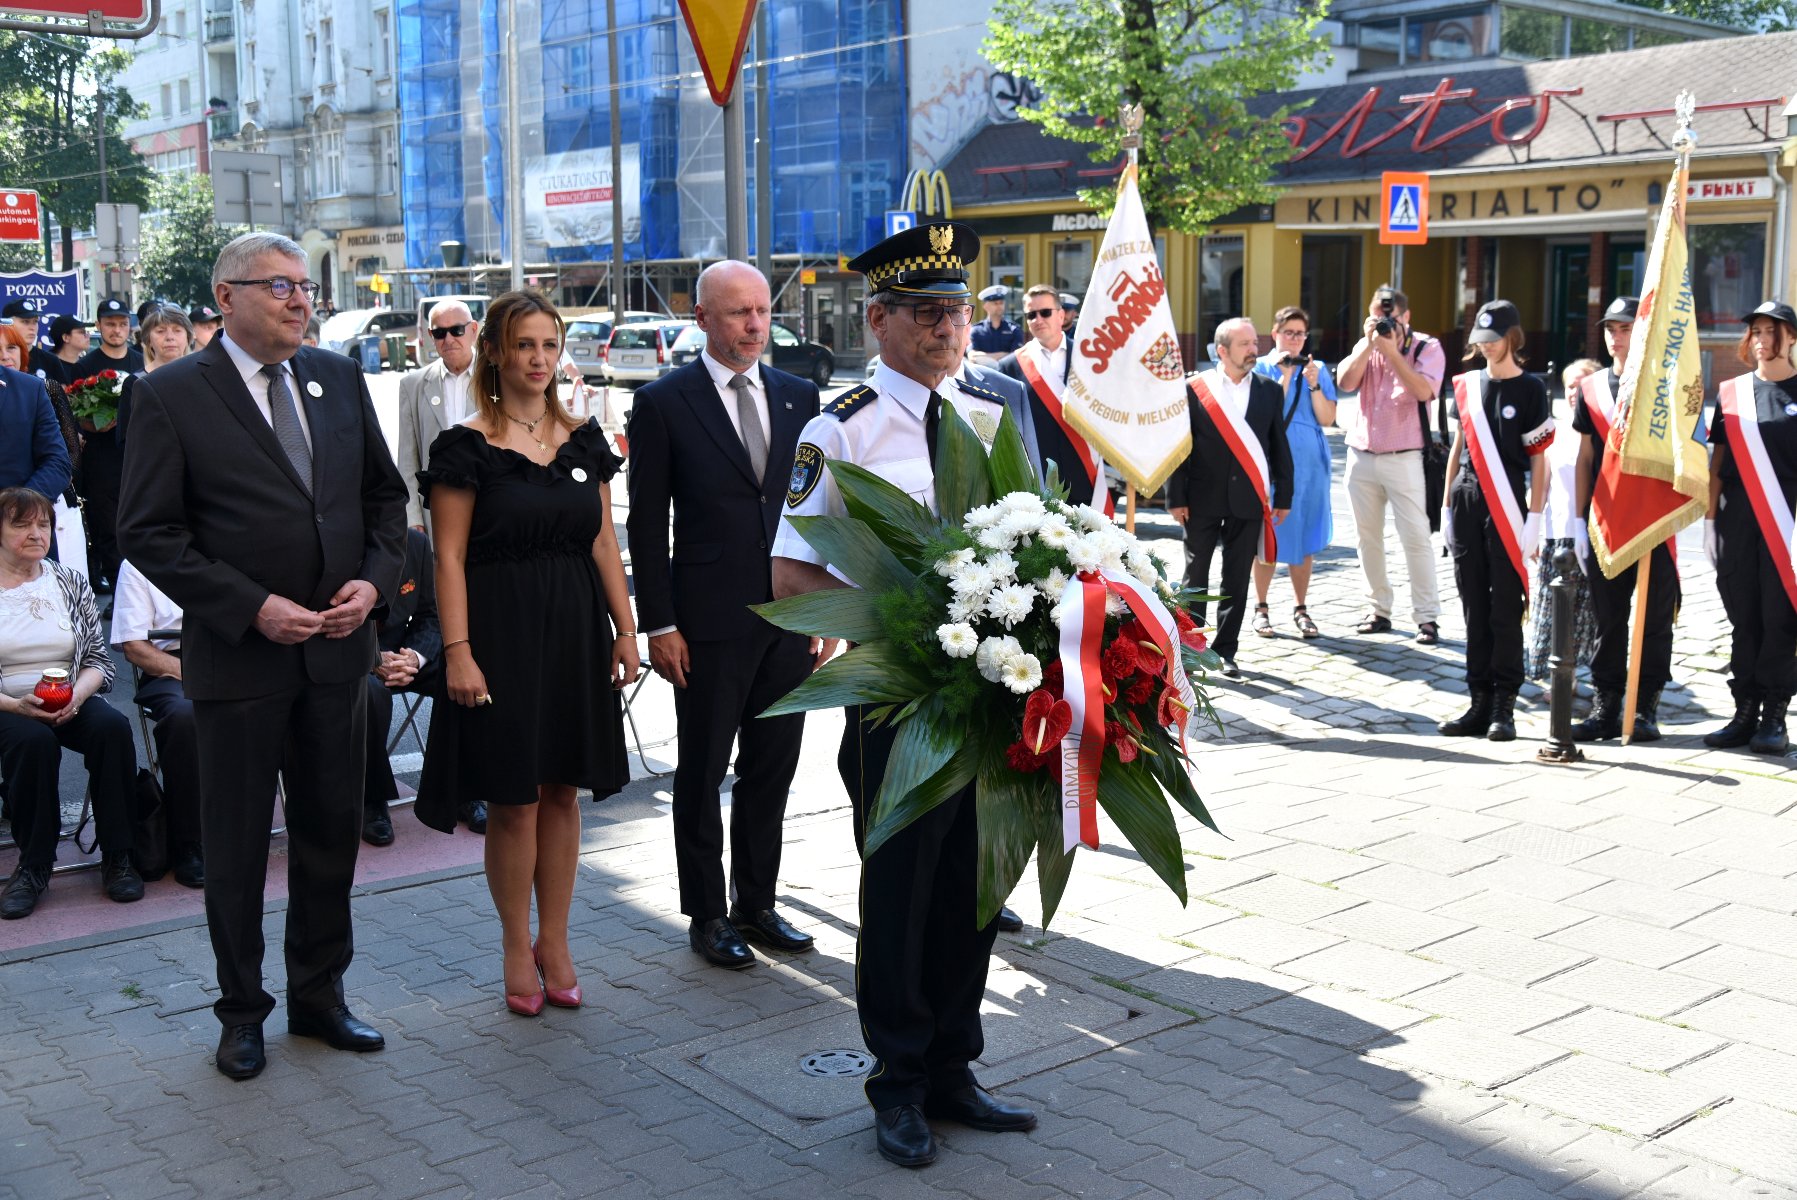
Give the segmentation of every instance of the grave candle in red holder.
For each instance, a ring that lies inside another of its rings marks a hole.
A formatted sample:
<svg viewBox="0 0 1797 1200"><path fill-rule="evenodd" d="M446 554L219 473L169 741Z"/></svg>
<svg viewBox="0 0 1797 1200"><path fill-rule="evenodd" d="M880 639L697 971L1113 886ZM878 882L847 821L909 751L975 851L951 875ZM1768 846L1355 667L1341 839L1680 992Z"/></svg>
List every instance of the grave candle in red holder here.
<svg viewBox="0 0 1797 1200"><path fill-rule="evenodd" d="M46 712L59 712L72 701L73 689L68 670L51 668L45 671L34 691Z"/></svg>

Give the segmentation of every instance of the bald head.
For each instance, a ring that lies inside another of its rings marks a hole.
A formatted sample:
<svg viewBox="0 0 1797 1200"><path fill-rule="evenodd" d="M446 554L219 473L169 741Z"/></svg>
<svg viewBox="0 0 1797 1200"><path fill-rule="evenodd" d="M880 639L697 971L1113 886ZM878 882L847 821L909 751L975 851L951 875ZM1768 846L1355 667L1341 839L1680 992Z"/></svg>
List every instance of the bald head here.
<svg viewBox="0 0 1797 1200"><path fill-rule="evenodd" d="M707 267L698 277L694 318L706 335L705 353L731 371L746 372L756 364L765 348L771 315L771 300L768 282L754 266L740 261L724 260Z"/></svg>

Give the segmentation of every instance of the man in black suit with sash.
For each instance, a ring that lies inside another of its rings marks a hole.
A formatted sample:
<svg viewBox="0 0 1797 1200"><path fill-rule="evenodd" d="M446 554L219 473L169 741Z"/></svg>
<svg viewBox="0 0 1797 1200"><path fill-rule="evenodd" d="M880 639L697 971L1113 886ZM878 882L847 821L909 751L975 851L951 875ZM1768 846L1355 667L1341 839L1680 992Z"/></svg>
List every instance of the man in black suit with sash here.
<svg viewBox="0 0 1797 1200"><path fill-rule="evenodd" d="M342 355L301 346L316 292L302 248L284 236L252 233L231 241L214 265L212 290L226 329L208 347L138 381L122 486L119 533L126 553L147 578L183 608L183 685L195 708L206 860L206 912L220 980L218 1069L231 1078L252 1078L265 1066L262 1026L275 1004L262 985L262 913L276 775L285 783L289 897L285 943L289 1033L322 1038L338 1050L379 1050L383 1037L349 1013L340 981L353 955L349 901L362 818L366 677L377 661L374 624L401 581L405 494L357 364Z"/></svg>
<svg viewBox="0 0 1797 1200"><path fill-rule="evenodd" d="M815 640L778 630L748 609L773 598L769 557L800 431L821 407L817 386L760 363L770 323L770 288L758 270L744 262L726 261L709 266L699 277L695 317L708 338L700 357L637 391L629 427L629 538L640 627L648 633L651 666L675 687L679 753L673 788L673 816L681 911L690 918L689 945L709 963L731 969L755 963L744 937L781 951L804 951L814 943L774 911L786 799L799 760L803 714L764 719L756 716L803 681L830 649ZM719 790L734 741L738 745L730 820L731 892L726 894Z"/></svg>
<svg viewBox="0 0 1797 1200"><path fill-rule="evenodd" d="M1235 662L1254 558L1273 561L1277 525L1291 508L1293 464L1285 431L1282 390L1276 382L1252 371L1259 348L1255 329L1244 317L1222 322L1215 335L1219 365L1190 379L1188 393L1192 446L1189 455L1168 480L1169 513L1184 527L1187 559L1186 586L1208 592L1212 554L1221 544L1222 558L1218 629L1212 646L1224 662L1223 673L1230 678L1241 677ZM1206 607L1199 603L1192 615L1202 625Z"/></svg>
<svg viewBox="0 0 1797 1200"><path fill-rule="evenodd" d="M1072 340L1064 326L1064 312L1057 293L1046 284L1031 286L1025 297L1025 317L1033 339L997 363L995 369L1023 385L1027 391L1042 458L1054 461L1072 504L1093 504L1108 514L1114 509L1105 479L1102 455L1065 418L1062 401L1071 372Z"/></svg>

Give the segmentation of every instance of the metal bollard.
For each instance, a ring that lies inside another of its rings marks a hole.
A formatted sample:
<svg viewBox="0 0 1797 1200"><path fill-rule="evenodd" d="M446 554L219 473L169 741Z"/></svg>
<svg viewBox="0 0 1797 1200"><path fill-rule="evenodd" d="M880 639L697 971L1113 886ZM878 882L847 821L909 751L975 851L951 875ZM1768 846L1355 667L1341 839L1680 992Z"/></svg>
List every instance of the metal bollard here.
<svg viewBox="0 0 1797 1200"><path fill-rule="evenodd" d="M1552 645L1550 659L1550 730L1548 742L1536 754L1539 761L1565 764L1585 761L1583 753L1572 740L1572 708L1574 699L1576 662L1574 652L1574 608L1576 589L1572 574L1580 569L1574 552L1568 547L1556 553L1552 559L1555 575L1547 588L1552 609Z"/></svg>

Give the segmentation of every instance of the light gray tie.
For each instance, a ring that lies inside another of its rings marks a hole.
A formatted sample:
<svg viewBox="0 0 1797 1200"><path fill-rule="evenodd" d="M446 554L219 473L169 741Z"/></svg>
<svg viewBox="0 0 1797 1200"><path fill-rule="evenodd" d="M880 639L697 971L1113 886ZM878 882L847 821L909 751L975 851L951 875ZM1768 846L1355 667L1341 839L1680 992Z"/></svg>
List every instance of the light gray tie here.
<svg viewBox="0 0 1797 1200"><path fill-rule="evenodd" d="M283 364L264 365L262 372L268 379L268 396L272 427L278 442L298 474L308 495L312 495L312 454L305 438L293 396L287 385Z"/></svg>
<svg viewBox="0 0 1797 1200"><path fill-rule="evenodd" d="M750 380L742 374L735 374L728 383L736 393L737 412L743 441L749 457L755 479L759 483L763 481L768 457L768 446L753 397Z"/></svg>

